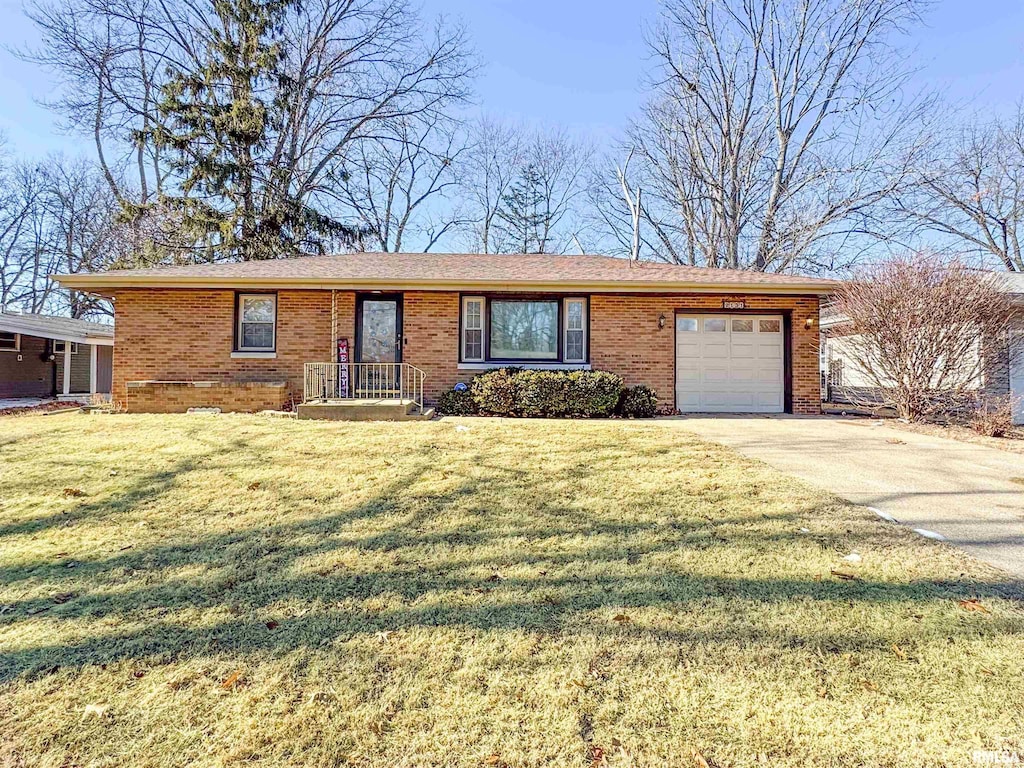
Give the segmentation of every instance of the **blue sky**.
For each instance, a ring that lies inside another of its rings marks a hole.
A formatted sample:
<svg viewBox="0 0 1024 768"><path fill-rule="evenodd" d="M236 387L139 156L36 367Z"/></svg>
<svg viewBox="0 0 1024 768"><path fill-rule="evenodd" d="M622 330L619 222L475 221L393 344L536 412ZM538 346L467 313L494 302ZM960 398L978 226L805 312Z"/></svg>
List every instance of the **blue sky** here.
<svg viewBox="0 0 1024 768"><path fill-rule="evenodd" d="M463 21L486 66L477 85L479 108L492 115L539 124L562 125L599 143L617 135L642 100L641 83L650 63L646 58L642 29L656 17L658 0L423 0L426 16L442 14ZM926 25L910 37L914 60L920 67L919 84L940 89L954 102L984 112L1007 112L1024 94L1024 4L1017 0L939 0L928 16ZM0 0L0 130L8 135L11 149L34 156L56 151L89 153L91 147L85 138L61 135L50 112L36 103L49 97L53 87L47 74L17 60L6 49L32 45L37 35L21 12L21 0Z"/></svg>

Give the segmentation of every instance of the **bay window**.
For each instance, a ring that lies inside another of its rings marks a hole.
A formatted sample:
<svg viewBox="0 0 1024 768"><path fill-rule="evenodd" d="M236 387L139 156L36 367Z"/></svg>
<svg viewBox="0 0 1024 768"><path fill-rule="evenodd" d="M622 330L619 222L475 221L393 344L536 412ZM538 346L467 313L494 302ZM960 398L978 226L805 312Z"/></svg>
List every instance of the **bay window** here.
<svg viewBox="0 0 1024 768"><path fill-rule="evenodd" d="M462 301L462 315L460 349L460 362L543 364L584 364L588 361L587 299L582 297L565 298L561 297L463 296Z"/></svg>

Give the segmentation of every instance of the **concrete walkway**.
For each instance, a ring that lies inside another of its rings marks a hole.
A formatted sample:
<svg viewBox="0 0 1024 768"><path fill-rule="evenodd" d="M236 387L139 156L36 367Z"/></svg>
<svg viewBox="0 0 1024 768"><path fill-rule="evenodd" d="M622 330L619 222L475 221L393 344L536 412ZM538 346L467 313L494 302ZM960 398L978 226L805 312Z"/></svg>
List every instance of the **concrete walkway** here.
<svg viewBox="0 0 1024 768"><path fill-rule="evenodd" d="M902 431L866 419L728 416L724 417L682 417L663 421L720 443L860 505L878 508L909 527L938 533L975 556L1019 578L1024 578L1024 456L979 445Z"/></svg>

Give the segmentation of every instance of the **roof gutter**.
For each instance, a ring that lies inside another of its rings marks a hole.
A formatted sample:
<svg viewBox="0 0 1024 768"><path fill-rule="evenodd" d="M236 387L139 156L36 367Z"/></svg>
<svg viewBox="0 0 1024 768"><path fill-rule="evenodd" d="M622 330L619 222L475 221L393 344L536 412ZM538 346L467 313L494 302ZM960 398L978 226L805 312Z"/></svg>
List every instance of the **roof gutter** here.
<svg viewBox="0 0 1024 768"><path fill-rule="evenodd" d="M42 329L26 324L11 322L5 317L0 324L0 329L20 335L90 345L112 346L115 338L111 335L103 335L81 334L70 332L64 332Z"/></svg>
<svg viewBox="0 0 1024 768"><path fill-rule="evenodd" d="M325 290L434 291L559 291L576 290L594 293L735 293L829 295L838 287L838 282L824 281L811 285L800 283L735 283L636 281L521 281L437 280L383 281L378 279L272 278L231 278L172 276L116 277L108 273L91 274L64 274L51 276L61 287L90 292L130 288L287 289Z"/></svg>

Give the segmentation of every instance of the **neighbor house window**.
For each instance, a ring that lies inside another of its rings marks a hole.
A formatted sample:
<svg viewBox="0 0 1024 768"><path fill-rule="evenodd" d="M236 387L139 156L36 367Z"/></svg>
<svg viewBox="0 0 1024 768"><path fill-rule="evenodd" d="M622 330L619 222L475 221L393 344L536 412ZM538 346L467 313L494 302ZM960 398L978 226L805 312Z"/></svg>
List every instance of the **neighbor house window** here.
<svg viewBox="0 0 1024 768"><path fill-rule="evenodd" d="M564 359L567 362L585 362L586 358L586 300L581 298L568 298L564 300L565 320Z"/></svg>
<svg viewBox="0 0 1024 768"><path fill-rule="evenodd" d="M20 350L20 338L19 334L8 332L0 332L0 351L14 351L16 352Z"/></svg>
<svg viewBox="0 0 1024 768"><path fill-rule="evenodd" d="M462 362L585 364L588 359L588 301L586 297L551 297L463 296L462 303L460 358Z"/></svg>
<svg viewBox="0 0 1024 768"><path fill-rule="evenodd" d="M463 297L463 351L462 360L467 361L484 361L484 313L485 299L481 297Z"/></svg>
<svg viewBox="0 0 1024 768"><path fill-rule="evenodd" d="M490 314L490 358L499 360L554 361L558 359L559 317L559 302L555 300L514 300L496 299L489 302Z"/></svg>
<svg viewBox="0 0 1024 768"><path fill-rule="evenodd" d="M239 351L274 351L276 340L276 296L272 294L239 294L237 312L238 321L237 328L237 347Z"/></svg>
<svg viewBox="0 0 1024 768"><path fill-rule="evenodd" d="M68 342L61 340L54 340L53 345L53 351L54 355L65 355L65 347ZM78 344L74 342L71 342L71 354L74 355L78 354Z"/></svg>

